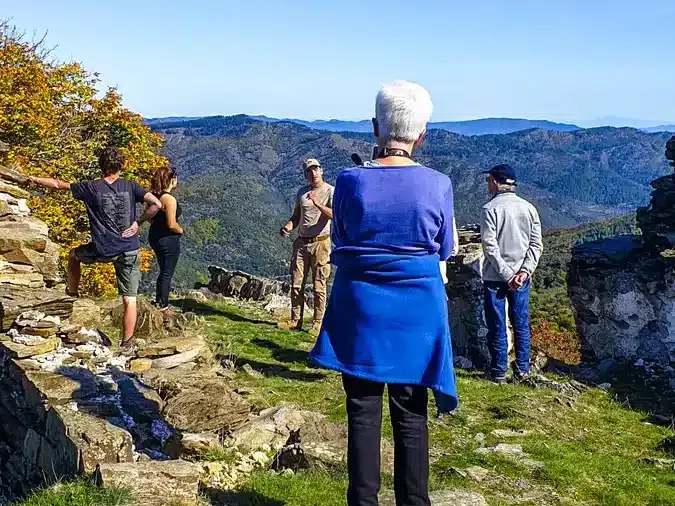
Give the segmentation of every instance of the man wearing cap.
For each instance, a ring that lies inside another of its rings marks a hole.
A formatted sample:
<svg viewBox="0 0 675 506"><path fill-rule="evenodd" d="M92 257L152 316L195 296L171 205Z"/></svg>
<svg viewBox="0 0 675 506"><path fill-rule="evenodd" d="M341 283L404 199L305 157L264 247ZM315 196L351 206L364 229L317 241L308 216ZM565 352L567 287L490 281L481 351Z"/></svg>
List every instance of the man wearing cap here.
<svg viewBox="0 0 675 506"><path fill-rule="evenodd" d="M293 215L280 231L282 237L288 236L292 231L297 229L298 235L293 244L291 268L291 315L289 320L280 322L279 328L302 328L302 311L304 307L304 286L308 271L312 269L314 300L314 317L309 333L315 336L319 333L326 305L326 286L331 270L330 263L331 243L330 239L331 233L332 208L334 187L323 181L323 171L318 160L309 157L303 164L304 176L308 183L297 192Z"/></svg>
<svg viewBox="0 0 675 506"><path fill-rule="evenodd" d="M496 166L486 172L488 187L491 199L482 209L481 218L482 245L485 256L483 270L485 314L488 331L487 339L491 358L489 378L496 383L505 383L508 357L506 303L508 299L509 315L514 332L514 344L516 360L511 364L516 382L524 379L530 372L530 340L529 311L530 279L539 262L543 249L540 218L537 211L533 205L515 194L516 174L513 168L506 164Z"/></svg>

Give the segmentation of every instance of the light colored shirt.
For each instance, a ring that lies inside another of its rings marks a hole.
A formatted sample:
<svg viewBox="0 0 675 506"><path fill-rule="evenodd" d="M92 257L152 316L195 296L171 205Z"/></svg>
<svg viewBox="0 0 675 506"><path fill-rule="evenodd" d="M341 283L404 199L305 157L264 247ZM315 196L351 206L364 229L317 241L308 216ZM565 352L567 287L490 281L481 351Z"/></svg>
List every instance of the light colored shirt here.
<svg viewBox="0 0 675 506"><path fill-rule="evenodd" d="M330 208L333 208L333 199L334 187L329 184L324 182L322 185L315 189L308 185L299 189L296 195L296 201L294 215L299 217L297 232L300 237L308 238L321 237L331 234L331 220L319 210L309 197L309 192L314 191L317 195L320 203Z"/></svg>
<svg viewBox="0 0 675 506"><path fill-rule="evenodd" d="M485 260L483 267L483 280L507 282L521 270L531 276L537 266L543 250L543 245L540 220L536 207L512 192L508 191L499 193L483 207L481 215L481 234Z"/></svg>

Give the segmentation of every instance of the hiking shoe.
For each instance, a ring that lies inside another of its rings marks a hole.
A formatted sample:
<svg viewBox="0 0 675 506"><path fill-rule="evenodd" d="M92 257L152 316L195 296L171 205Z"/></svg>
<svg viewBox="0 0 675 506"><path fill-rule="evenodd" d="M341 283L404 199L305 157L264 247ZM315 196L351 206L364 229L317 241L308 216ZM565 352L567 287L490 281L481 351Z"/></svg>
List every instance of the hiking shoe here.
<svg viewBox="0 0 675 506"><path fill-rule="evenodd" d="M290 320L286 321L282 321L278 322L277 327L277 328L285 330L300 330L302 327L302 322L299 320Z"/></svg>
<svg viewBox="0 0 675 506"><path fill-rule="evenodd" d="M484 379L498 385L503 385L507 384L507 380L506 376L496 376L489 372L485 374Z"/></svg>
<svg viewBox="0 0 675 506"><path fill-rule="evenodd" d="M139 348L134 344L134 338L132 337L125 340L121 341L119 347L119 355L126 357L134 357Z"/></svg>
<svg viewBox="0 0 675 506"><path fill-rule="evenodd" d="M530 377L530 373L529 371L524 373L519 370L514 360L512 363L511 361L511 368L513 372L513 382L516 383L522 382L526 380Z"/></svg>
<svg viewBox="0 0 675 506"><path fill-rule="evenodd" d="M322 322L320 321L314 321L311 326L308 332L312 337L316 337L320 334L321 330Z"/></svg>

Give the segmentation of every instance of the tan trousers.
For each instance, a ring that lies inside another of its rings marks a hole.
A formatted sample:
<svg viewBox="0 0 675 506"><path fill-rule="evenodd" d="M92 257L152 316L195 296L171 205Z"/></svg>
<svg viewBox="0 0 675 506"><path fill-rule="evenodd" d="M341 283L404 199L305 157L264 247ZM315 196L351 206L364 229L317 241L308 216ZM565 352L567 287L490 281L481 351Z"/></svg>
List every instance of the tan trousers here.
<svg viewBox="0 0 675 506"><path fill-rule="evenodd" d="M322 240L311 243L304 242L300 237L293 242L293 249L291 267L291 321L298 321L302 319L304 306L304 286L310 267L312 271L314 299L314 322L320 322L323 318L326 305L326 285L331 272L330 262L331 244L330 239Z"/></svg>

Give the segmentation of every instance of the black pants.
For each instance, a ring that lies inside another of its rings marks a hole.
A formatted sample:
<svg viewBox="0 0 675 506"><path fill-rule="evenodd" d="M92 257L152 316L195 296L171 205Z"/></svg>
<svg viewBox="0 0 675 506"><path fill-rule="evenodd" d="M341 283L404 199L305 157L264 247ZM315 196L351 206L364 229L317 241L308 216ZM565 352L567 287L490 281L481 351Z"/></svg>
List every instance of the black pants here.
<svg viewBox="0 0 675 506"><path fill-rule="evenodd" d="M397 506L430 506L428 493L429 459L427 416L428 393L424 387L389 384L388 388L389 394L389 406L394 438L394 487ZM348 464L349 484L347 501L349 506L377 506L380 487L380 450L383 394L385 385L356 378L343 374L343 383L347 398L348 430Z"/></svg>
<svg viewBox="0 0 675 506"><path fill-rule="evenodd" d="M170 235L157 238L150 237L150 244L156 255L160 271L157 281L156 290L156 303L163 308L169 306L169 295L172 279L178 260L180 253L180 235Z"/></svg>

